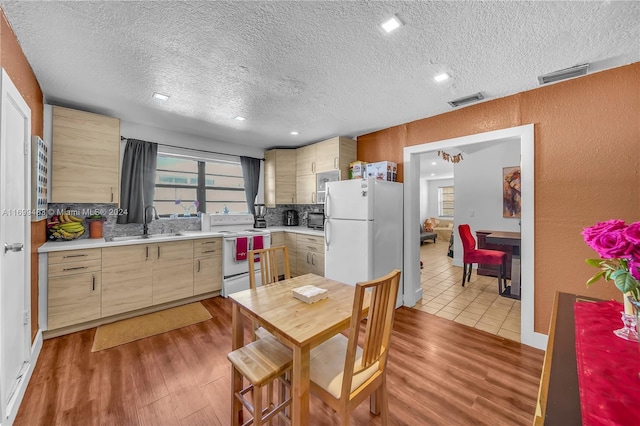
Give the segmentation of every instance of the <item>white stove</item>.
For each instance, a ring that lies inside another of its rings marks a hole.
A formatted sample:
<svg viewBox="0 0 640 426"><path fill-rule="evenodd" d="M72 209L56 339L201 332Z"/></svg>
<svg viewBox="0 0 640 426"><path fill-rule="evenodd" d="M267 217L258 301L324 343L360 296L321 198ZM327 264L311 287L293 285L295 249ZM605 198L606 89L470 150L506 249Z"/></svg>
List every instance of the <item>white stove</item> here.
<svg viewBox="0 0 640 426"><path fill-rule="evenodd" d="M203 221L203 231L219 232L223 236L222 257L222 269L223 279L221 295L225 297L234 292L249 289L249 269L247 257L248 251L253 249L270 247L270 232L262 228L252 228L255 218L250 214L228 214L224 215L209 215L208 228L206 216ZM255 270L256 284L260 286L260 267L258 262Z"/></svg>

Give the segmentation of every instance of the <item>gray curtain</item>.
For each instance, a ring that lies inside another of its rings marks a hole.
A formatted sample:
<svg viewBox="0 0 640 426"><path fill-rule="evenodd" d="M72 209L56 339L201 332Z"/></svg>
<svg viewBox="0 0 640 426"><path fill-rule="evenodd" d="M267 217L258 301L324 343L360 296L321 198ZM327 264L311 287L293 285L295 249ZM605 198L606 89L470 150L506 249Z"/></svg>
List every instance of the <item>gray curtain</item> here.
<svg viewBox="0 0 640 426"><path fill-rule="evenodd" d="M248 208L251 214L255 214L255 199L258 192L259 183L260 163L261 160L254 158L241 156L240 159L244 181L244 186Z"/></svg>
<svg viewBox="0 0 640 426"><path fill-rule="evenodd" d="M144 217L145 207L153 205L154 194L155 190L155 176L156 170L158 145L155 143L132 139L128 139L126 144L122 166L121 187L121 202L120 208L127 213L118 217L117 223L121 224L130 223L144 223Z"/></svg>

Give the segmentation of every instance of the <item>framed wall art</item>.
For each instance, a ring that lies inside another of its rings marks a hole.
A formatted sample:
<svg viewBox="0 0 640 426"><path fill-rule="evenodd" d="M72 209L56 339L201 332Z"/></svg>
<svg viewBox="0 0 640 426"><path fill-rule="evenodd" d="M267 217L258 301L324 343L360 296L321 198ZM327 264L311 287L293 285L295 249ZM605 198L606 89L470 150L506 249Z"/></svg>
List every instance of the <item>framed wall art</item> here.
<svg viewBox="0 0 640 426"><path fill-rule="evenodd" d="M514 167L503 167L503 218L521 218L521 175L520 166L516 166Z"/></svg>
<svg viewBox="0 0 640 426"><path fill-rule="evenodd" d="M50 143L45 141L37 136L33 136L32 139L32 198L32 208L31 221L38 221L47 218L47 207L50 200L51 176L50 163L51 147Z"/></svg>

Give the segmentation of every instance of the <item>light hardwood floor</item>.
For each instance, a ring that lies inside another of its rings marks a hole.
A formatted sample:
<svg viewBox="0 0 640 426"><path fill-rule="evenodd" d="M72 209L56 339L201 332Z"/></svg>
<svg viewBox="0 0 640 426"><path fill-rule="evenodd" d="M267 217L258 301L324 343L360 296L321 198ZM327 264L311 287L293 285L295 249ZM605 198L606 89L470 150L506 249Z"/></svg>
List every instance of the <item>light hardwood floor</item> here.
<svg viewBox="0 0 640 426"><path fill-rule="evenodd" d="M413 307L425 312L516 341L520 343L520 319L521 301L499 296L497 278L477 275L476 270L472 273L471 282L461 286L462 276L462 267L453 266L451 258L447 256L448 243L439 240L435 243L427 242L421 246L421 256L424 266L421 272L421 286L423 290L423 299Z"/></svg>
<svg viewBox="0 0 640 426"><path fill-rule="evenodd" d="M95 329L46 340L14 425L228 425L230 408L230 366L226 358L231 346L230 301L218 297L202 302L214 318L204 322L95 353L90 352ZM544 352L507 339L417 310L403 307L397 310L391 342L388 369L391 421L392 425L530 425L533 418ZM337 425L337 417L326 405L311 397L312 425ZM380 425L379 418L370 415L366 401L351 415L352 425Z"/></svg>

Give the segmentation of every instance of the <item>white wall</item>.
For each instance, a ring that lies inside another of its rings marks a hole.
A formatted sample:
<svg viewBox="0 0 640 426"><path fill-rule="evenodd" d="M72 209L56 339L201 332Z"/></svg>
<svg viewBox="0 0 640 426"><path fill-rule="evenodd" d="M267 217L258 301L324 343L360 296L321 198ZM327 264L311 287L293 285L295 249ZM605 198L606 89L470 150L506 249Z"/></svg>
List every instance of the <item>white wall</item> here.
<svg viewBox="0 0 640 426"><path fill-rule="evenodd" d="M479 145L480 149L464 156L464 160L456 165L454 178L455 194L455 222L454 254L453 265L462 266L462 248L458 237L457 226L464 223L469 224L473 233L478 230L495 230L520 232L520 218L503 218L502 207L503 190L502 181L503 168L521 165L519 140L515 141L508 140L495 143Z"/></svg>

